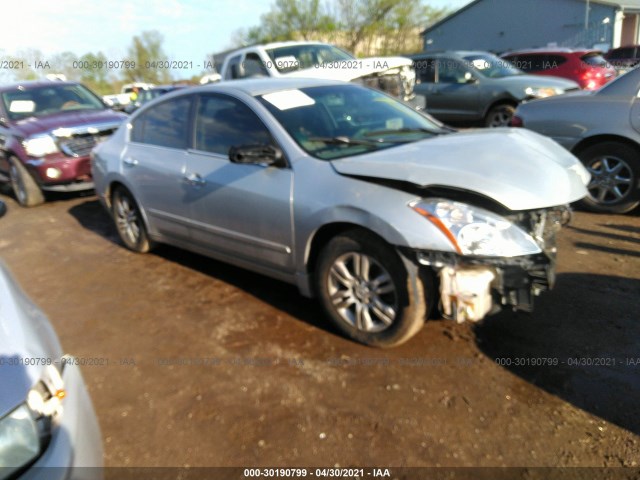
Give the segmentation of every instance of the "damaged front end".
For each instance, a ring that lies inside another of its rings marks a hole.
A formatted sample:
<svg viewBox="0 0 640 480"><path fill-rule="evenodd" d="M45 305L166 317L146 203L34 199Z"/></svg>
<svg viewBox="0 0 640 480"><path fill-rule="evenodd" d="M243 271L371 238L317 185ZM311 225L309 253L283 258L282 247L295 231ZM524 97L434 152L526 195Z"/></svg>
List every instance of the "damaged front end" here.
<svg viewBox="0 0 640 480"><path fill-rule="evenodd" d="M366 86L380 90L406 102L411 102L415 97L414 90L416 78L415 71L410 65L404 65L364 76L356 80Z"/></svg>
<svg viewBox="0 0 640 480"><path fill-rule="evenodd" d="M478 322L487 315L499 312L504 305L515 310L531 312L533 308L534 298L544 291L552 288L555 282L556 236L561 227L570 221L571 211L567 205L551 208L521 212L494 218L503 218L504 224L497 226L505 231L515 229L522 238L520 248L524 254L517 254L502 245L484 255L475 254L459 244L460 231L453 235L447 222L425 210L422 214L447 230L456 248L456 252L428 252L420 250L413 250L413 259L420 265L429 267L438 275L441 313L446 317L460 323L467 321ZM523 240L530 240L536 245L527 245ZM500 247L505 250L504 256L499 255ZM512 241L519 240L514 233Z"/></svg>

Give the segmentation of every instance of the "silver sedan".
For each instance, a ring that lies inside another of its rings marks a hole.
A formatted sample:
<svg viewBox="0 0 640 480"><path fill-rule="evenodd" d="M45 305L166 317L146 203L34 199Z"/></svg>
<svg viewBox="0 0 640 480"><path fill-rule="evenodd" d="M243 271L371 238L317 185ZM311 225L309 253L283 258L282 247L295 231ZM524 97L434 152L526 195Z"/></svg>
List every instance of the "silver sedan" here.
<svg viewBox="0 0 640 480"><path fill-rule="evenodd" d="M442 303L442 314L458 321L477 321L504 306L531 311L534 296L554 284L555 232L567 215L567 204L583 197L589 175L576 158L553 142L534 133L516 129L457 133L381 92L354 84L307 79L260 80L226 82L167 95L136 112L111 138L93 151L92 168L98 197L112 215L123 243L135 252L148 252L157 241L172 244L297 285L303 295L317 296L336 327L356 341L385 348L407 340L420 329L433 306Z"/></svg>
<svg viewBox="0 0 640 480"><path fill-rule="evenodd" d="M640 69L635 69L592 93L571 94L530 102L519 106L512 122L514 126L521 126L552 138L580 158L593 177L588 187L589 194L582 202L588 209L598 212L625 213L635 209L640 203Z"/></svg>

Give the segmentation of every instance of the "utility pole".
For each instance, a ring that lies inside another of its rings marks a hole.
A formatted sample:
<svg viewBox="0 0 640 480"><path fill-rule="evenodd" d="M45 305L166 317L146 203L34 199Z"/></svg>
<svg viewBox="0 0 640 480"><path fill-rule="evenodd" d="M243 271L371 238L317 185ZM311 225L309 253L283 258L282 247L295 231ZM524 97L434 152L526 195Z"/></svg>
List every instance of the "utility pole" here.
<svg viewBox="0 0 640 480"><path fill-rule="evenodd" d="M590 4L590 0L586 0L585 20L585 23L584 28L586 32L589 28L588 24L589 24Z"/></svg>

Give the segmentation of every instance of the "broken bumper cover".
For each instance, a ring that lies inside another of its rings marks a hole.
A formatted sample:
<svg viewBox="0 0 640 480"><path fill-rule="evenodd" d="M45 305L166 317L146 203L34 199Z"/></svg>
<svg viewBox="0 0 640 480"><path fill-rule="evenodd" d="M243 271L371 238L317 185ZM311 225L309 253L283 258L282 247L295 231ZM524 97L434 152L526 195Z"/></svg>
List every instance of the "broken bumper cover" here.
<svg viewBox="0 0 640 480"><path fill-rule="evenodd" d="M441 308L444 316L460 322L481 320L488 314L497 313L503 305L515 310L531 312L533 310L534 298L544 291L551 289L555 282L555 258L544 253L510 258L476 257L462 256L452 253L412 251L410 257L419 265L430 268L437 273L439 279Z"/></svg>

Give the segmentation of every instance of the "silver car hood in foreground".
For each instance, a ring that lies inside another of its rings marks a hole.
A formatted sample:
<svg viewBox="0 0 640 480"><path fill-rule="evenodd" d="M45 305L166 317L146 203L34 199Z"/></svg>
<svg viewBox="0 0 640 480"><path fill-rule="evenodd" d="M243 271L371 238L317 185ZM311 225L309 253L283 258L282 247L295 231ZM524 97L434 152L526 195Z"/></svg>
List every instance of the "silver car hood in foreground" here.
<svg viewBox="0 0 640 480"><path fill-rule="evenodd" d="M591 176L575 157L552 140L530 131L522 129L492 129L471 131L445 135L367 154L332 161L334 168L341 174L403 181L422 186L441 186L476 192L493 199L511 210L526 210L543 208L571 203L584 197L587 193L585 186Z"/></svg>
<svg viewBox="0 0 640 480"><path fill-rule="evenodd" d="M62 350L59 341L50 323L44 315L24 294L12 278L5 266L0 260L0 418L26 400L29 390L39 381L44 370L42 359L61 360ZM16 365L11 365L18 359L24 360Z"/></svg>

